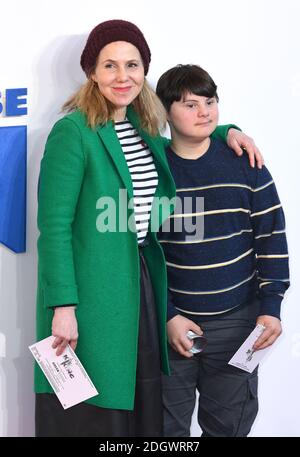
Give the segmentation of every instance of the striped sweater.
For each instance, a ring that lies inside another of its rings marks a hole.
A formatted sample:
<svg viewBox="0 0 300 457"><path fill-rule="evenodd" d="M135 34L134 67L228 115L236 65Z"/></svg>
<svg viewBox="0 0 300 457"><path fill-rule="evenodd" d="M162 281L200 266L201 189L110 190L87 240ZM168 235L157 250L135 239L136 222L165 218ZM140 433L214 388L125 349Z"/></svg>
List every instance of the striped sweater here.
<svg viewBox="0 0 300 457"><path fill-rule="evenodd" d="M158 176L153 159L152 153L139 135L137 131L127 119L124 121L115 122L115 130L121 145L131 176L133 188L134 202L134 210L136 230L137 234L138 244L142 244L146 237L148 230L149 223L153 199L158 182Z"/></svg>
<svg viewBox="0 0 300 457"><path fill-rule="evenodd" d="M261 315L271 315L279 318L281 302L285 291L289 285L288 258L284 215L272 177L266 167L261 170L250 167L247 157L238 158L228 146L216 140L211 140L210 147L204 155L196 160L187 160L176 155L169 147L166 152L169 164L177 189L176 212L169 218L169 227L165 224L160 231L159 238L165 254L167 264L169 292L168 319L180 314L196 321L210 318L247 303L258 294L261 302ZM191 233L191 224L198 228L195 233ZM203 209L200 202L204 202ZM203 234L199 228L203 227Z"/></svg>

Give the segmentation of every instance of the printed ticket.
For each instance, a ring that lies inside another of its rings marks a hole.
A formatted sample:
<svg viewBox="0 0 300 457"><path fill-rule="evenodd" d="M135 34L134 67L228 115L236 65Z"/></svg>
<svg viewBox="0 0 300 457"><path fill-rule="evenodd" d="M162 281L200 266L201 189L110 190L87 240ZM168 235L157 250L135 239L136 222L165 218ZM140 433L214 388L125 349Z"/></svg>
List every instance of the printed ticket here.
<svg viewBox="0 0 300 457"><path fill-rule="evenodd" d="M65 410L98 394L96 389L88 375L74 351L68 345L63 353L59 356L56 355L56 349L51 348L55 338L51 336L28 347L42 370Z"/></svg>
<svg viewBox="0 0 300 457"><path fill-rule="evenodd" d="M262 325L258 324L245 341L228 363L229 364L234 366L247 372L252 373L263 357L269 348L254 351L253 346L255 342L266 328Z"/></svg>

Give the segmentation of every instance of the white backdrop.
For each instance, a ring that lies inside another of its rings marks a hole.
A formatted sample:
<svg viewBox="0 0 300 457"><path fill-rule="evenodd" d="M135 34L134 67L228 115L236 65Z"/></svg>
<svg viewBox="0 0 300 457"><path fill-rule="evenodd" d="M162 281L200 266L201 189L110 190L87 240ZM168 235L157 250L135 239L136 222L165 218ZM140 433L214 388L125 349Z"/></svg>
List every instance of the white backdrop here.
<svg viewBox="0 0 300 457"><path fill-rule="evenodd" d="M300 32L299 28L300 4L299 0L213 0L209 2L198 0L167 0L155 3L144 0L116 0L112 2L60 0L27 1L3 0L0 9L1 17L0 36L1 50L0 92L7 88L28 87L28 116L13 119L0 117L0 125L28 124L28 196L27 253L17 255L0 245L0 436L32 436L34 432L34 397L32 391L32 361L27 346L34 342L34 322L37 254L36 200L39 165L46 137L53 122L58 118L61 105L85 78L79 66L79 56L88 32L98 23L108 19L126 19L136 23L143 31L150 45L153 57L149 75L150 82L154 85L162 72L178 63L197 63L209 71L218 85L222 123L234 122L255 139L263 154L276 182L286 215L291 264L292 285L284 302L282 317L284 333L261 365L259 393L260 399L260 410L250 436L300 436L300 398L298 393L300 382L300 287L297 279L300 273L297 259L300 255L298 236L299 210L299 192L298 188L300 164L299 112L300 96ZM194 419L191 433L197 437L199 429Z"/></svg>

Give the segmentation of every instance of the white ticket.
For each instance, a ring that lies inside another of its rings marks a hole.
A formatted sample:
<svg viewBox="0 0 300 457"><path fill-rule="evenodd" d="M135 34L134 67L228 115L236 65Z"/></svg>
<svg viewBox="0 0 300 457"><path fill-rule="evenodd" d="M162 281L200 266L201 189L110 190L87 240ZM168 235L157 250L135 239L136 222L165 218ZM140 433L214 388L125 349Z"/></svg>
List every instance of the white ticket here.
<svg viewBox="0 0 300 457"><path fill-rule="evenodd" d="M235 354L228 363L229 364L234 366L247 372L252 373L263 357L269 348L254 351L253 346L255 342L263 332L265 328L262 324L258 324Z"/></svg>
<svg viewBox="0 0 300 457"><path fill-rule="evenodd" d="M42 370L65 410L92 397L97 395L98 393L95 387L75 353L68 345L63 353L59 356L55 355L57 350L52 348L55 337L51 336L30 346L29 349Z"/></svg>

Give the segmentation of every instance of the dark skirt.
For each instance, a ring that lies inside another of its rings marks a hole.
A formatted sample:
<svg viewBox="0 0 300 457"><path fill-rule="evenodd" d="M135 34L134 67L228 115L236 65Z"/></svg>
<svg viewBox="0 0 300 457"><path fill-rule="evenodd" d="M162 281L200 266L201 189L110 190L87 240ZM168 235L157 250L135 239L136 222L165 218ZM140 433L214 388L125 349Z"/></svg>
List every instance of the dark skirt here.
<svg viewBox="0 0 300 457"><path fill-rule="evenodd" d="M101 408L84 402L66 410L62 407L55 394L36 394L36 409L35 413L36 437L74 437L78 436L85 437L157 437L162 436L162 404L160 356L157 317L154 297L148 270L142 250L140 246L140 315L135 396L134 411Z"/></svg>

